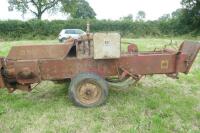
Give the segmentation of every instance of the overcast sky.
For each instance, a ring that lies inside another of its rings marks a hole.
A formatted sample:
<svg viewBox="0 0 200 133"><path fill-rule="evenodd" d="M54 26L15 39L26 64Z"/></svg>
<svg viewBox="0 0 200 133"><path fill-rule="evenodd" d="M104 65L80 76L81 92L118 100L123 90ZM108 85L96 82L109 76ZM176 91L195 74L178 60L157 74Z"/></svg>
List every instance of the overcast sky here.
<svg viewBox="0 0 200 133"><path fill-rule="evenodd" d="M97 14L97 18L100 19L110 19L115 20L120 18L121 17L129 15L127 14L131 14L135 17L138 11L141 10L145 11L146 15L146 19L150 20L154 20L158 18L164 14L170 13L181 7L180 2L182 0L87 0L93 8ZM25 15L23 19L21 13L17 12L8 12L8 5L7 0L0 0L0 18L1 20L12 19L22 19L26 20L32 18L33 18L33 16L29 14ZM67 18L64 14L56 13L58 14L51 15L45 14L42 19L48 19L50 20L55 19L65 19Z"/></svg>

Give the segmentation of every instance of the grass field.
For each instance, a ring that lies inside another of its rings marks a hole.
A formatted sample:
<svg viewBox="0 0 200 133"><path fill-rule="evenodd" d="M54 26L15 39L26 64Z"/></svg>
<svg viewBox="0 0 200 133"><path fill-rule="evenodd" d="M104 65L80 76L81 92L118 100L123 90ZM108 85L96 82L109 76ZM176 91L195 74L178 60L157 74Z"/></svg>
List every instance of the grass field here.
<svg viewBox="0 0 200 133"><path fill-rule="evenodd" d="M42 83L34 90L30 93L20 92L18 91L12 94L8 94L6 90L0 90L0 133L8 133L12 132L19 133L50 133L59 132L82 133L93 133L102 132L113 133L124 132L130 133L139 132L143 133L150 132L155 133L176 132L185 133L189 132L194 133L200 133L200 55L199 55L193 66L189 75L180 74L180 80L174 80L162 75L148 76L143 79L137 86L133 87L126 91L118 91L110 90L109 97L106 105L96 108L86 109L75 107L69 100L67 94L67 90L69 83L63 84L57 84L47 81ZM134 42L138 45L140 50L154 50L154 48L161 48L165 45L170 43L170 39L122 39L126 42ZM0 42L0 55L6 55L11 46L15 45L34 44L46 43L50 44L58 41L17 41L15 42ZM183 40L179 39L174 41L180 44ZM123 51L128 45L122 44Z"/></svg>

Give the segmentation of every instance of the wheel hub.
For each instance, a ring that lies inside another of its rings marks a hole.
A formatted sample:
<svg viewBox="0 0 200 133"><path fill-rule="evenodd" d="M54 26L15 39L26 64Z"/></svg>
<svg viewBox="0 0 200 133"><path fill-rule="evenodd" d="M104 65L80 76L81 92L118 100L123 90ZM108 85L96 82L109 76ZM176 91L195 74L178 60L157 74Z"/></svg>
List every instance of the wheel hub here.
<svg viewBox="0 0 200 133"><path fill-rule="evenodd" d="M81 83L77 90L77 94L79 101L85 104L92 104L98 101L101 96L101 88L97 85L95 83L89 82L84 82L82 83Z"/></svg>

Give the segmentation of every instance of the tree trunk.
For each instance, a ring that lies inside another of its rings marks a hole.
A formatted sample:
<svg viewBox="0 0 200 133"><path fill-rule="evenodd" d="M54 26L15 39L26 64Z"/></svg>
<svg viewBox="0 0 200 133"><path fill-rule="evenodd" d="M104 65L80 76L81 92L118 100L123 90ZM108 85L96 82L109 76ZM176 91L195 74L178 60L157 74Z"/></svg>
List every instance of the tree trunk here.
<svg viewBox="0 0 200 133"><path fill-rule="evenodd" d="M38 13L37 15L37 19L41 20L42 16L42 13Z"/></svg>

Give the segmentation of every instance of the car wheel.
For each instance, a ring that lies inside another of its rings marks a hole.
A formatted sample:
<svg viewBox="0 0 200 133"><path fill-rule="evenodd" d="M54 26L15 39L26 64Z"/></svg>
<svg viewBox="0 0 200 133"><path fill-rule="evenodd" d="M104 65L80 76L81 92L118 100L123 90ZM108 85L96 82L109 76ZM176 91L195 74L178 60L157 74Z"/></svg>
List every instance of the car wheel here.
<svg viewBox="0 0 200 133"><path fill-rule="evenodd" d="M69 91L69 97L75 105L82 107L90 108L91 107L96 107L101 105L104 104L107 98L108 94L108 88L107 84L105 80L99 76L93 73L80 73L82 74L78 74L75 78L73 78L70 84Z"/></svg>
<svg viewBox="0 0 200 133"><path fill-rule="evenodd" d="M66 42L67 38L62 38L61 41L62 43Z"/></svg>

